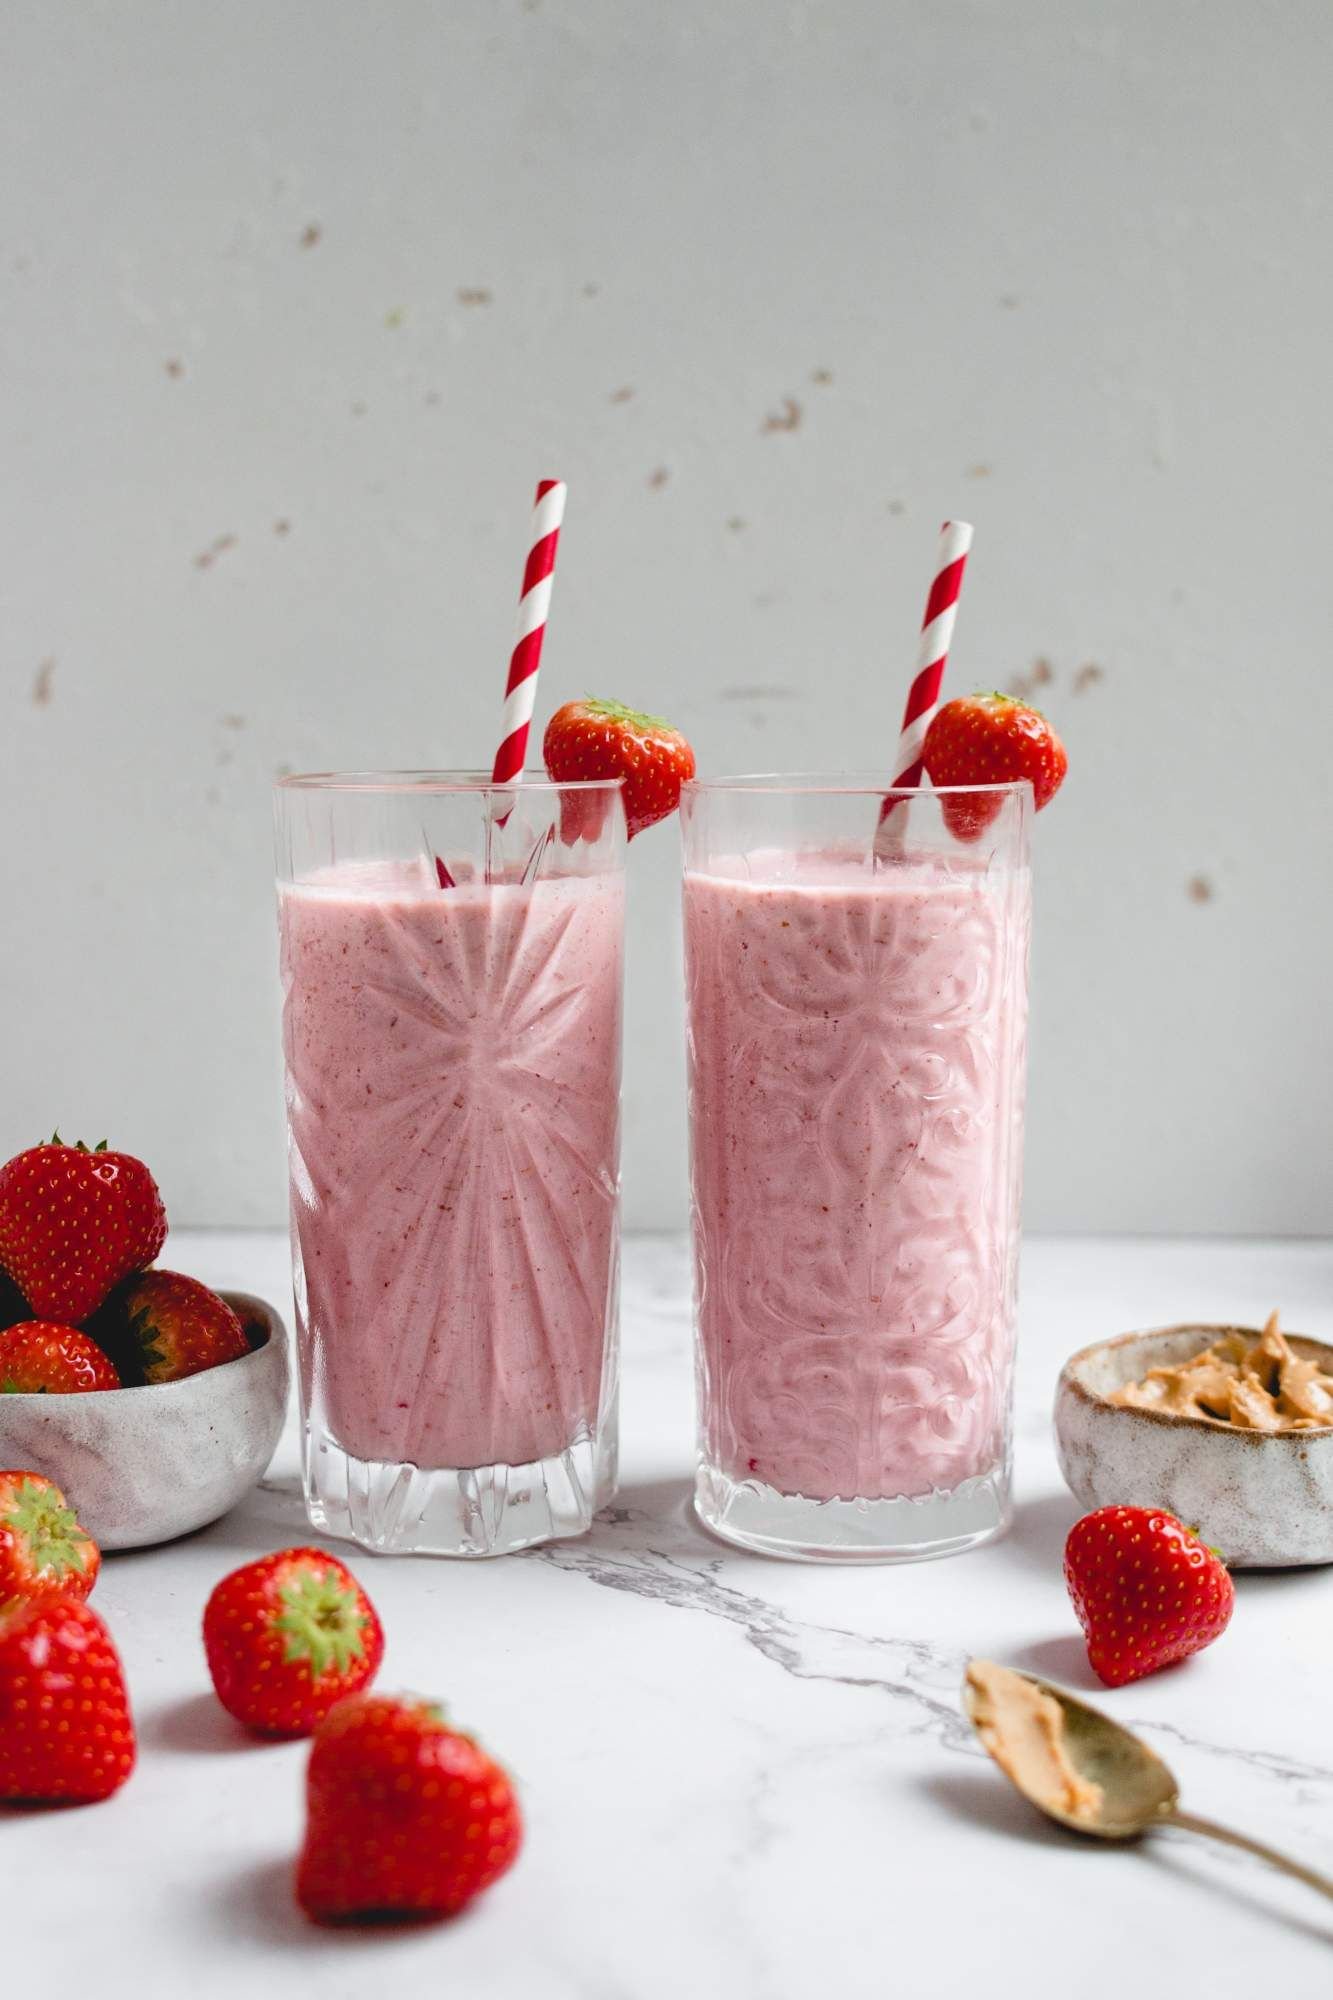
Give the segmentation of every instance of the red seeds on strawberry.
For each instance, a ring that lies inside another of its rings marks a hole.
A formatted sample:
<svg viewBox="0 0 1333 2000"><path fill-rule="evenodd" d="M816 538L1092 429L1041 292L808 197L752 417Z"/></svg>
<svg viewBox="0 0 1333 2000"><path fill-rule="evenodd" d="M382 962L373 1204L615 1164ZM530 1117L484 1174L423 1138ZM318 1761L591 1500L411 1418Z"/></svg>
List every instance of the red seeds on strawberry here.
<svg viewBox="0 0 1333 2000"><path fill-rule="evenodd" d="M140 1273L115 1295L97 1322L96 1332L116 1361L126 1384L160 1383L174 1381L236 1359L250 1351L245 1331L233 1308L202 1283L184 1275L157 1269Z"/></svg>
<svg viewBox="0 0 1333 2000"><path fill-rule="evenodd" d="M0 1471L0 1606L21 1600L62 1595L83 1599L91 1592L100 1568L99 1548L82 1527L58 1487L40 1473L18 1470Z"/></svg>
<svg viewBox="0 0 1333 2000"><path fill-rule="evenodd" d="M1172 1515L1140 1507L1104 1507L1082 1518L1069 1533L1063 1565L1069 1593L1086 1636L1090 1665L1107 1686L1119 1686L1182 1660L1212 1643L1226 1628L1235 1605L1232 1580L1219 1557Z"/></svg>
<svg viewBox="0 0 1333 2000"><path fill-rule="evenodd" d="M312 1747L307 1780L307 1831L298 1867L297 1900L310 1917L324 1923L438 1917L454 1914L500 1877L516 1860L522 1840L521 1812L509 1777L472 1739L449 1728L437 1706L409 1698L362 1695L341 1703L321 1726Z"/></svg>
<svg viewBox="0 0 1333 2000"><path fill-rule="evenodd" d="M0 1612L0 1800L36 1803L89 1802L109 1797L129 1778L135 1762L135 1736L120 1660L104 1623L90 1607L71 1596L40 1597Z"/></svg>
<svg viewBox="0 0 1333 2000"><path fill-rule="evenodd" d="M208 1665L218 1697L232 1715L257 1733L281 1736L309 1735L339 1700L366 1687L380 1668L384 1635L375 1609L352 1573L338 1559L312 1547L280 1551L237 1569L216 1586L204 1611L203 1632Z"/></svg>
<svg viewBox="0 0 1333 2000"><path fill-rule="evenodd" d="M166 1219L158 1189L145 1165L128 1154L64 1145L57 1140L22 1153L0 1169L0 1266L18 1286L38 1317L79 1324L91 1315L121 1279L153 1262L166 1236Z"/></svg>
<svg viewBox="0 0 1333 2000"><path fill-rule="evenodd" d="M636 712L616 702L589 699L567 704L554 713L545 732L543 752L548 775L554 783L620 779L629 839L678 809L681 785L695 774L695 755L686 738L660 718ZM562 820L566 840L583 830L592 838L600 831L605 804L598 794L583 802L571 794ZM584 829L570 823L585 812L591 823Z"/></svg>
<svg viewBox="0 0 1333 2000"><path fill-rule="evenodd" d="M101 1347L81 1331L51 1322L29 1320L0 1331L0 1393L76 1393L112 1390L121 1387L118 1371Z"/></svg>
<svg viewBox="0 0 1333 2000"><path fill-rule="evenodd" d="M1048 804L1066 775L1068 760L1063 744L1040 711L1001 693L981 693L949 701L938 710L928 728L922 754L925 769L935 787L987 786L1028 781L1032 786L1036 811ZM1001 810L1001 797L981 795L944 799L941 807L946 826L960 840L976 840Z"/></svg>

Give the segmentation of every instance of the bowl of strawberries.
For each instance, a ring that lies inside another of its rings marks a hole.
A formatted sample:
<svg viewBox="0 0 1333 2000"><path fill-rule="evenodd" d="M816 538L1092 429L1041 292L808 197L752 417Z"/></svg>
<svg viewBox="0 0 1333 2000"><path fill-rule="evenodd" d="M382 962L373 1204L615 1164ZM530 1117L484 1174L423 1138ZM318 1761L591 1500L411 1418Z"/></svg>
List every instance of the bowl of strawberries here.
<svg viewBox="0 0 1333 2000"><path fill-rule="evenodd" d="M192 1277L155 1266L167 1235L160 1192L146 1166L129 1154L64 1144L57 1138L27 1150L0 1168L0 1466L32 1467L64 1491L88 1533L104 1549L141 1547L176 1538L219 1518L240 1500L265 1471L281 1432L288 1396L287 1339L281 1316L265 1301L239 1292L216 1293Z"/></svg>

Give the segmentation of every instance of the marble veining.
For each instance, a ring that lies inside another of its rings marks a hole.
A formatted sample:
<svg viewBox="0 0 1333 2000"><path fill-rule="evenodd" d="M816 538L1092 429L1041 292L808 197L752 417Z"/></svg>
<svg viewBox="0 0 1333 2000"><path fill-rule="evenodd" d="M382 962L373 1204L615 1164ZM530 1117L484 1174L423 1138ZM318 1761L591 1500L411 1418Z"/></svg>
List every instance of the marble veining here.
<svg viewBox="0 0 1333 2000"><path fill-rule="evenodd" d="M902 1733L932 1736L944 1749L983 1757L959 1709L957 1692L968 1656L966 1651L794 1618L779 1606L723 1581L724 1560L701 1564L675 1549L643 1544L614 1548L618 1533L661 1532L662 1518L626 1507L604 1511L588 1539L529 1551L523 1559L538 1561L603 1588L725 1621L739 1629L750 1647L794 1679L871 1690L891 1698ZM1220 1741L1146 1715L1122 1717L1130 1726L1213 1758L1236 1762L1283 1788L1301 1787L1301 1803L1333 1808L1333 1766ZM697 1533L681 1523L680 1544L697 1544Z"/></svg>
<svg viewBox="0 0 1333 2000"><path fill-rule="evenodd" d="M619 1554L598 1550L594 1536L588 1544L555 1544L528 1553L528 1558L581 1577L602 1588L624 1592L652 1602L721 1619L738 1628L749 1646L794 1679L878 1690L915 1718L906 1725L911 1733L933 1733L949 1748L971 1751L971 1731L961 1717L956 1696L965 1658L922 1641L887 1639L858 1631L793 1619L776 1605L724 1582L715 1569L698 1567L677 1553L652 1546ZM624 1510L619 1521L607 1521L606 1526L642 1525L644 1519Z"/></svg>

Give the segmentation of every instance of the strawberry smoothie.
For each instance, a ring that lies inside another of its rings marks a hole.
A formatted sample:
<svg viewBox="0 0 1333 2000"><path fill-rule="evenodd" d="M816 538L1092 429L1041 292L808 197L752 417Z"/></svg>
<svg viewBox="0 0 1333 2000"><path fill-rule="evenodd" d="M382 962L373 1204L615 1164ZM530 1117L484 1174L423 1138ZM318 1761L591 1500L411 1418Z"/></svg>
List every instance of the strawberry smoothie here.
<svg viewBox="0 0 1333 2000"><path fill-rule="evenodd" d="M302 1373L309 1404L333 1442L354 1460L427 1470L532 1466L594 1438L614 1395L623 881L618 873L484 884L459 865L457 886L442 891L423 864L360 863L322 872L279 892L294 1251Z"/></svg>
<svg viewBox="0 0 1333 2000"><path fill-rule="evenodd" d="M1030 892L1028 867L923 853L874 872L865 855L764 850L687 871L684 888L700 1381L705 1462L723 1478L813 1500L913 1500L949 1494L969 1480L1004 1473L1015 1298Z"/></svg>

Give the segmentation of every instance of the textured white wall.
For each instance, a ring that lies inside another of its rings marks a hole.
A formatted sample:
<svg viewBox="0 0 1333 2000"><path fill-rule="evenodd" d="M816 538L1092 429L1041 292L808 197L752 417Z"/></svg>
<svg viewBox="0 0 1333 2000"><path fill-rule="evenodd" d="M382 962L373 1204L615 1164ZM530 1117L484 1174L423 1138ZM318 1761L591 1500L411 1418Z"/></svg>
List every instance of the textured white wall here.
<svg viewBox="0 0 1333 2000"><path fill-rule="evenodd" d="M283 1203L267 786L277 768L489 758L531 484L553 470L572 486L543 705L588 687L669 711L713 770L887 761L939 516L965 513L978 527L952 685L1009 684L1051 663L1042 692L1072 751L1068 793L1040 824L1028 1221L1036 1227L1295 1232L1331 1227L1329 651L1331 16L1325 1L911 0L672 0L219 0L7 0L0 18L0 824L4 833L0 1152L61 1125L144 1151L181 1222L276 1219ZM626 1176L630 1220L674 1225L684 1213L675 836L662 830L634 845Z"/></svg>

